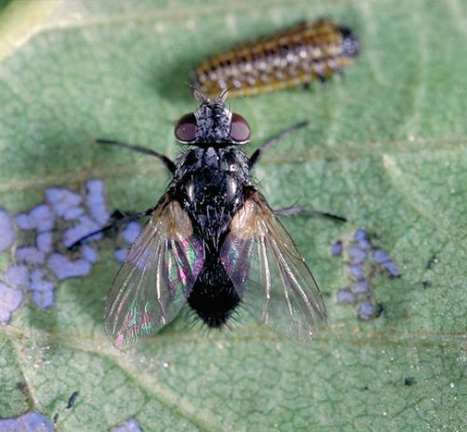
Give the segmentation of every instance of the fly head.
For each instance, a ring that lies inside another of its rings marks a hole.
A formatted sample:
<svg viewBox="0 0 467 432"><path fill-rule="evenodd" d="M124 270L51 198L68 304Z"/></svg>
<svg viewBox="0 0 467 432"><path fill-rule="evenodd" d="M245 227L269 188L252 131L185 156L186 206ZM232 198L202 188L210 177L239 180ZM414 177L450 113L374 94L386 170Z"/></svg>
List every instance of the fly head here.
<svg viewBox="0 0 467 432"><path fill-rule="evenodd" d="M232 112L225 106L225 100L228 92L223 92L217 99L212 101L200 93L197 94L197 98L201 99L199 108L193 113L186 114L180 118L175 127L175 136L179 143L198 146L214 146L221 147L241 144L245 144L249 141L251 134L249 123L240 115Z"/></svg>

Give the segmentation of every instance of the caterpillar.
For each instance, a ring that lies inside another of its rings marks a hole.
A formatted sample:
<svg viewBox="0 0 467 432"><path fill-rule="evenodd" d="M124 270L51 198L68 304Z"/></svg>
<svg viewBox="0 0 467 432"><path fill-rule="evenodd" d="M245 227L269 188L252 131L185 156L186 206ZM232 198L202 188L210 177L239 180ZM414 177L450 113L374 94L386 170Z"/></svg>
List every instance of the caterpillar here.
<svg viewBox="0 0 467 432"><path fill-rule="evenodd" d="M193 87L208 96L216 96L224 90L229 88L229 97L257 94L308 83L313 80L325 81L337 73L342 73L343 69L350 64L360 51L360 44L354 33L350 28L336 24L326 18L313 22L304 22L275 34L232 48L209 59L194 70Z"/></svg>

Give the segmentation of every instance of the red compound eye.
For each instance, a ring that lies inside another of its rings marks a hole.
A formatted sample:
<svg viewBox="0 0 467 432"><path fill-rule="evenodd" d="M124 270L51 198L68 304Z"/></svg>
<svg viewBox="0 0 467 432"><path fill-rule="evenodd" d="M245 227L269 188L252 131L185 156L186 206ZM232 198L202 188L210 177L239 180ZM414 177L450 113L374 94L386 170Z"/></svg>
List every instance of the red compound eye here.
<svg viewBox="0 0 467 432"><path fill-rule="evenodd" d="M250 138L251 134L250 126L246 120L238 114L234 113L232 114L231 131L231 137L235 142L240 144L248 142Z"/></svg>
<svg viewBox="0 0 467 432"><path fill-rule="evenodd" d="M174 132L176 139L182 143L186 143L194 141L196 138L196 116L192 113L183 115L176 124Z"/></svg>

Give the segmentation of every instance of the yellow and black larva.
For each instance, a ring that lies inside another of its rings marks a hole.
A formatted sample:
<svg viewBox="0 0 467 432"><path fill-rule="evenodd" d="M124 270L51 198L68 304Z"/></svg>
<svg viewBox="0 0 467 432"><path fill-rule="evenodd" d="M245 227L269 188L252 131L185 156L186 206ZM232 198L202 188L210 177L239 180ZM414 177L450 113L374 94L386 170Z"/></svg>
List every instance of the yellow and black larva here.
<svg viewBox="0 0 467 432"><path fill-rule="evenodd" d="M322 81L329 79L333 74L341 72L359 53L359 42L352 30L346 27L338 25L325 18L312 23L302 23L283 31L231 49L207 60L195 70L193 86L208 96L216 96L225 89L229 89L229 96L241 96L267 92L310 82L315 79Z"/></svg>

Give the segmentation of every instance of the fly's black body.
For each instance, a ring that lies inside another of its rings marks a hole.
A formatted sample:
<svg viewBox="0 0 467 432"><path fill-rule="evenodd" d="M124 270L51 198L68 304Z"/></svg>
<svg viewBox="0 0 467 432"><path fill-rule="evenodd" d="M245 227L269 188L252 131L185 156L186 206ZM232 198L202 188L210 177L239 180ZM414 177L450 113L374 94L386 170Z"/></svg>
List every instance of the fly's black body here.
<svg viewBox="0 0 467 432"><path fill-rule="evenodd" d="M220 256L220 249L234 215L254 190L249 177L249 164L244 154L238 148L222 148L208 147L191 150L181 156L177 163L178 167L168 193L181 204L182 208L188 213L193 225L194 232L205 241L206 256L204 265L187 300L190 306L209 327L220 327L225 323L240 302L240 298L222 264Z"/></svg>
<svg viewBox="0 0 467 432"><path fill-rule="evenodd" d="M315 280L277 216L295 214L308 211L297 206L275 211L271 209L264 198L257 190L251 176L252 170L265 149L275 144L287 133L304 125L297 125L263 145L248 158L240 148L250 140L250 127L243 117L228 110L224 105L225 93L213 102L198 93L201 104L197 111L183 116L175 126L175 135L180 144L193 146L181 154L175 163L163 155L142 147L102 140L101 143L118 145L158 157L172 174L172 179L166 192L155 207L142 214L150 217L117 275L108 296L105 314L105 325L108 332L114 335L117 348L122 349L143 336L157 331L175 318L186 303L210 327L222 327L240 305L277 331L306 344L311 338L319 323L325 320L325 309Z"/></svg>

